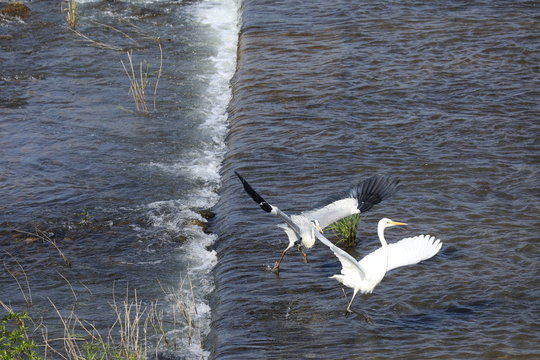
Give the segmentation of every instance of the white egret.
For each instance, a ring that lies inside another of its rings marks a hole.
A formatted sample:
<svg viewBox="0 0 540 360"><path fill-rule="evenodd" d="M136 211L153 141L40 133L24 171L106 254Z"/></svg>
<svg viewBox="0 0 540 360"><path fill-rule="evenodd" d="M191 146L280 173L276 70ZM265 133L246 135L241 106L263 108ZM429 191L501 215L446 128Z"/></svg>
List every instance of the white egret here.
<svg viewBox="0 0 540 360"><path fill-rule="evenodd" d="M351 305L358 291L365 293L371 293L374 289L382 280L387 272L398 267L415 264L419 262L430 258L437 254L442 246L442 242L434 237L429 235L421 235L403 239L397 242L388 245L384 236L384 231L387 227L399 225L408 225L405 223L397 222L387 218L382 218L378 224L378 235L382 246L378 249L372 252L359 261L355 260L352 256L332 243L319 232L314 230L317 238L331 249L342 264L341 274L331 276L345 286L353 289L353 294L351 299L348 303L346 311L348 313L352 312ZM365 314L362 314L367 321L372 322Z"/></svg>
<svg viewBox="0 0 540 360"><path fill-rule="evenodd" d="M385 176L373 176L359 183L346 192L337 196L335 200L323 207L289 216L281 211L278 207L271 205L262 198L249 184L242 176L235 171L243 185L244 189L263 210L281 218L286 224L277 225L284 230L288 237L289 243L272 269L273 272L279 272L280 265L287 251L293 246L297 246L304 256L304 262L307 262L307 256L303 249L309 249L315 245L315 230L322 231L327 226L340 219L353 214L366 212L381 201L395 193L400 180Z"/></svg>

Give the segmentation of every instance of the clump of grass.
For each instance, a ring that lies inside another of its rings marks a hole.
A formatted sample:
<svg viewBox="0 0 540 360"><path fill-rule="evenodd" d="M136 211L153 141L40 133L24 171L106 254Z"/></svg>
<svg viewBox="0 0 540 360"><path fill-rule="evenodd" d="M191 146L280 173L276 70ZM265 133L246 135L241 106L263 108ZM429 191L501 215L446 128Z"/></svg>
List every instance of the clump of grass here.
<svg viewBox="0 0 540 360"><path fill-rule="evenodd" d="M60 311L51 300L51 303L59 317L65 331L61 338L49 338L46 328L43 325L43 336L46 352L52 353L55 357L65 359L84 359L143 360L148 358L147 348L147 337L149 326L151 322L150 316L153 316L137 297L135 292L134 300L129 301L129 293L119 305L115 299L111 305L116 316L115 320L109 329L107 335L103 335L93 324L85 320L80 319L73 310L67 315L62 315L63 311ZM60 342L60 346L56 344Z"/></svg>
<svg viewBox="0 0 540 360"><path fill-rule="evenodd" d="M110 44L93 39L76 29L78 20L77 5L76 0L67 0L67 6L64 10L66 13L66 19L70 30L91 45L99 48L123 52L127 50L128 62L127 66L122 60L121 62L125 72L129 79L130 83L129 93L132 97L135 103L137 113L145 115L149 115L149 111L146 99L146 89L150 82L151 75L150 70L150 64L144 60L137 66L133 64L133 49L145 49L137 40L127 33L111 25L105 24L97 24L109 30L111 30L129 40L131 44L129 47ZM138 35L139 39L149 40L158 44L160 55L160 62L156 77L154 88L154 96L153 103L154 111L156 108L156 97L157 89L162 72L163 60L163 50L160 37L153 36L146 34L139 28L133 24L129 24L132 30Z"/></svg>
<svg viewBox="0 0 540 360"><path fill-rule="evenodd" d="M178 330L177 326L184 322L184 328L190 345L197 340L201 341L200 330L196 323L196 317L197 313L191 280L187 279L190 293L183 295L176 292L173 297L175 308L170 316L166 318L162 310L158 310L157 301L146 305L137 297L137 292L133 291L131 298L128 289L123 300L118 301L114 295L111 305L115 318L113 323L106 332L100 331L91 323L78 317L73 309L67 316L65 310L61 310L51 301L53 307L58 315L64 330L63 336L56 338L49 338L45 324L41 324L46 359L50 357L68 360L96 359L105 360L146 360L155 357L150 349L154 349L156 358L159 348L177 350L176 336ZM184 290L185 280L184 278L181 285Z"/></svg>
<svg viewBox="0 0 540 360"><path fill-rule="evenodd" d="M76 0L67 0L67 8L64 10L67 12L66 17L67 22L69 27L74 30L76 28L77 20L77 5Z"/></svg>
<svg viewBox="0 0 540 360"><path fill-rule="evenodd" d="M188 341L190 345L194 342L195 334L200 342L201 338L200 327L196 325L195 317L198 315L196 305L193 288L193 285L188 275L182 280L180 288L183 290L187 279L189 287L189 291L188 295L177 295L175 298L177 308L180 313L186 327L188 335Z"/></svg>
<svg viewBox="0 0 540 360"><path fill-rule="evenodd" d="M174 308L172 315L173 328L176 329L181 323L187 336L188 344L191 345L194 343L202 344L202 335L198 320L198 314L192 281L187 274L186 276L181 279L179 289L162 289L165 294L168 294L168 298L172 301ZM177 345L175 339L169 339L163 331L163 340L167 346L176 349Z"/></svg>
<svg viewBox="0 0 540 360"><path fill-rule="evenodd" d="M51 336L43 319L36 323L24 312L18 313L0 300L0 306L4 307L8 314L3 318L0 310L0 360L12 360L21 359L36 360L40 359L87 360L145 360L158 357L158 351L177 350L178 333L183 332L189 345L202 344L202 340L193 285L187 274L181 281L180 288L171 289L165 294L172 307L172 311L164 313L157 301L146 303L139 299L136 291L126 290L124 298L114 294L111 302L112 316L111 324L105 328L98 329L93 322L82 319L76 314L76 304L71 309L59 308L49 299L50 304L58 316L60 327L60 335ZM31 294L26 273L19 262L15 259L26 280L26 288L12 273L29 307L32 303ZM78 298L68 279L59 273L69 286L76 303ZM3 265L11 273L16 272ZM27 322L31 327L26 327Z"/></svg>
<svg viewBox="0 0 540 360"><path fill-rule="evenodd" d="M340 245L344 247L354 247L356 244L356 234L358 226L360 219L360 214L355 214L341 219L330 225L329 224L329 229L333 231L338 237L338 242L337 240L336 245Z"/></svg>
<svg viewBox="0 0 540 360"><path fill-rule="evenodd" d="M132 51L128 51L127 54L129 62L129 70L126 66L122 60L121 62L125 72L128 77L130 82L130 86L129 93L132 97L135 103L137 112L148 116L148 107L146 103L145 91L147 86L149 83L150 63L149 65L146 61L140 63L138 69L138 73L136 73L132 58Z"/></svg>
<svg viewBox="0 0 540 360"><path fill-rule="evenodd" d="M124 70L130 82L129 94L131 95L135 103L137 113L147 116L149 112L148 106L146 100L146 89L150 82L151 74L151 67L149 63L145 61L141 62L138 67L133 65L133 53L131 50L127 52L128 61L128 65L121 61ZM153 38L158 44L160 52L160 65L157 74L154 89L154 98L153 103L154 111L156 108L156 96L158 84L162 73L163 57L163 51L160 39L158 38Z"/></svg>
<svg viewBox="0 0 540 360"><path fill-rule="evenodd" d="M112 305L117 318L116 324L119 326L118 335L119 342L117 348L117 354L123 359L146 359L147 355L146 351L147 347L147 337L143 335L148 333L148 326L152 312L148 313L148 307L143 307L142 302L138 300L136 290L134 301L129 301L127 293L126 298L119 307L115 301Z"/></svg>

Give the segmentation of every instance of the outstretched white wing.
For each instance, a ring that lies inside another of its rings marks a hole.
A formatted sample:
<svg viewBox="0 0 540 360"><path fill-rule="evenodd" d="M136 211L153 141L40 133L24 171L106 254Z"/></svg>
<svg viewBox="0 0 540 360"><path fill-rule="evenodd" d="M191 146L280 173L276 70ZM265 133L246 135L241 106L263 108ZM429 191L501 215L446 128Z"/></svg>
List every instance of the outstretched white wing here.
<svg viewBox="0 0 540 360"><path fill-rule="evenodd" d="M313 219L318 221L320 225L323 229L329 225L341 219L354 214L359 213L358 206L358 200L355 198L345 198L333 202L321 208L310 211L302 212L302 214L309 219Z"/></svg>
<svg viewBox="0 0 540 360"><path fill-rule="evenodd" d="M440 251L443 242L430 235L420 235L409 238L405 238L395 243L388 245L388 260L387 271L400 267L415 264L432 257ZM366 256L360 261L360 265L364 268L369 268L380 262L384 249L380 248Z"/></svg>
<svg viewBox="0 0 540 360"><path fill-rule="evenodd" d="M315 235L320 241L331 249L338 259L342 265L341 273L346 276L350 276L354 274L361 277L361 278L365 278L365 272L361 265L349 254L340 248L336 246L330 241L323 236L320 232L315 229Z"/></svg>
<svg viewBox="0 0 540 360"><path fill-rule="evenodd" d="M394 194L398 188L399 180L393 178L388 176L381 176L375 175L357 184L330 203L323 207L309 211L301 212L304 216L311 220L317 220L322 229L342 218L358 213L362 213L367 211L386 198Z"/></svg>

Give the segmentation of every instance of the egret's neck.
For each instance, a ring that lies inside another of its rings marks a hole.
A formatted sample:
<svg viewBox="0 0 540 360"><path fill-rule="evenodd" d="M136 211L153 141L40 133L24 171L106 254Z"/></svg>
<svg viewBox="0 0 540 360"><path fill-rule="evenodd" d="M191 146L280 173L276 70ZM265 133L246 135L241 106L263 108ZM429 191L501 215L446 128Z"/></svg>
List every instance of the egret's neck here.
<svg viewBox="0 0 540 360"><path fill-rule="evenodd" d="M388 257L389 253L387 243L384 236L384 232L385 228L384 224L379 224L378 229L378 235L382 246L381 248L384 254L383 258L384 262L379 265L384 269L384 274L386 273L388 264Z"/></svg>
<svg viewBox="0 0 540 360"><path fill-rule="evenodd" d="M385 228L384 224L379 224L378 229L378 233L379 239L381 243L382 247L386 247L387 245L387 243L384 236L384 232Z"/></svg>

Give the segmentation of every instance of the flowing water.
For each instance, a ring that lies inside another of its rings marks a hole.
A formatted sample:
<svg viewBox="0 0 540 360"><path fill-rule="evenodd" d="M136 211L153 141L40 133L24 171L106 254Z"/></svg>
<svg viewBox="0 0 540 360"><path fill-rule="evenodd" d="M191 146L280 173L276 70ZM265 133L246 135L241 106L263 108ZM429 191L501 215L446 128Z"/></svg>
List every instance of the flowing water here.
<svg viewBox="0 0 540 360"><path fill-rule="evenodd" d="M1 248L2 269L0 299L16 309L23 309L25 298L32 299L31 315L43 318L51 337L58 337L59 314L68 319L71 309L83 321L88 321L105 330L116 318L110 303L141 301L145 307L156 301L177 344L176 353L193 358L208 357L209 352L202 347L202 340L209 330L210 314L207 298L213 287L212 267L216 264L216 252L209 247L217 237L202 230L206 220L199 212L215 205L220 181L219 168L225 150L226 108L230 98L229 81L235 71L238 30L239 3L231 0L186 2L166 1L78 1L78 35L67 28L60 2L33 2L28 4L33 13L26 20L6 19L1 20L2 41L0 80L1 116L0 123ZM132 49L134 70L138 78L141 69L148 74L147 97L149 116L135 114L135 105L128 91L130 83L122 64L131 72L126 51ZM179 314L185 303L198 326L189 337ZM73 264L66 267L54 243ZM176 325L172 326L173 313L177 314Z"/></svg>
<svg viewBox="0 0 540 360"><path fill-rule="evenodd" d="M216 288L213 298L212 355L217 359L257 358L352 359L377 358L443 359L474 358L536 358L540 356L539 199L539 168L540 8L537 2L470 1L402 1L376 2L338 1L244 1L237 72L232 82L233 90L227 141L228 151L222 170L223 183L213 225L219 239L217 243ZM267 271L287 243L285 234L275 226L279 221L261 211L244 192L232 170L237 170L271 203L290 213L305 210L355 181L380 172L401 178L401 191L366 214L360 222L359 243L353 254L358 258L377 247L376 222L384 216L411 224L408 228L386 230L389 242L408 236L427 232L443 239L443 249L435 258L415 266L392 271L371 296L358 296L353 306L368 313L376 323L370 326L359 316L344 317L346 302L338 283L329 277L341 269L334 255L319 243L309 252L310 262L304 266L297 252L286 256L279 278Z"/></svg>
<svg viewBox="0 0 540 360"><path fill-rule="evenodd" d="M50 324L59 323L52 301L63 315L75 308L78 316L105 329L112 319L111 297L122 297L127 288L146 304L156 300L166 315L177 307L170 294L191 296L186 278L193 282L198 335L190 340L182 326L173 334L179 344L172 358L259 359L305 358L330 359L396 358L536 358L540 356L539 186L540 7L536 1L392 1L388 2L340 1L129 1L81 2L79 30L95 42L91 43L67 29L58 3L31 1L32 16L23 20L0 20L0 145L1 245L0 300L25 310L26 272L34 305L27 311ZM320 243L310 250L308 265L295 250L285 257L279 277L268 270L286 244L286 236L276 225L278 220L260 210L244 192L232 170L238 170L268 200L290 214L304 210L355 182L376 173L395 175L403 182L399 192L362 216L356 248L347 250L359 258L378 246L375 225L382 216L409 223L410 227L387 230L389 243L411 235L431 233L444 242L441 253L426 262L391 272L370 296L358 295L353 307L368 313L376 323L368 325L359 315L344 316L346 301L338 283L328 277L340 271L338 259ZM129 63L125 52L96 47L95 40L134 51L134 65L147 61L151 66L147 116L136 115L121 61ZM212 207L215 214L206 233L193 220L205 221L197 211ZM52 244L32 235L39 229L73 262L67 267ZM160 37L163 50L162 74L153 96L161 52L154 37Z"/></svg>

